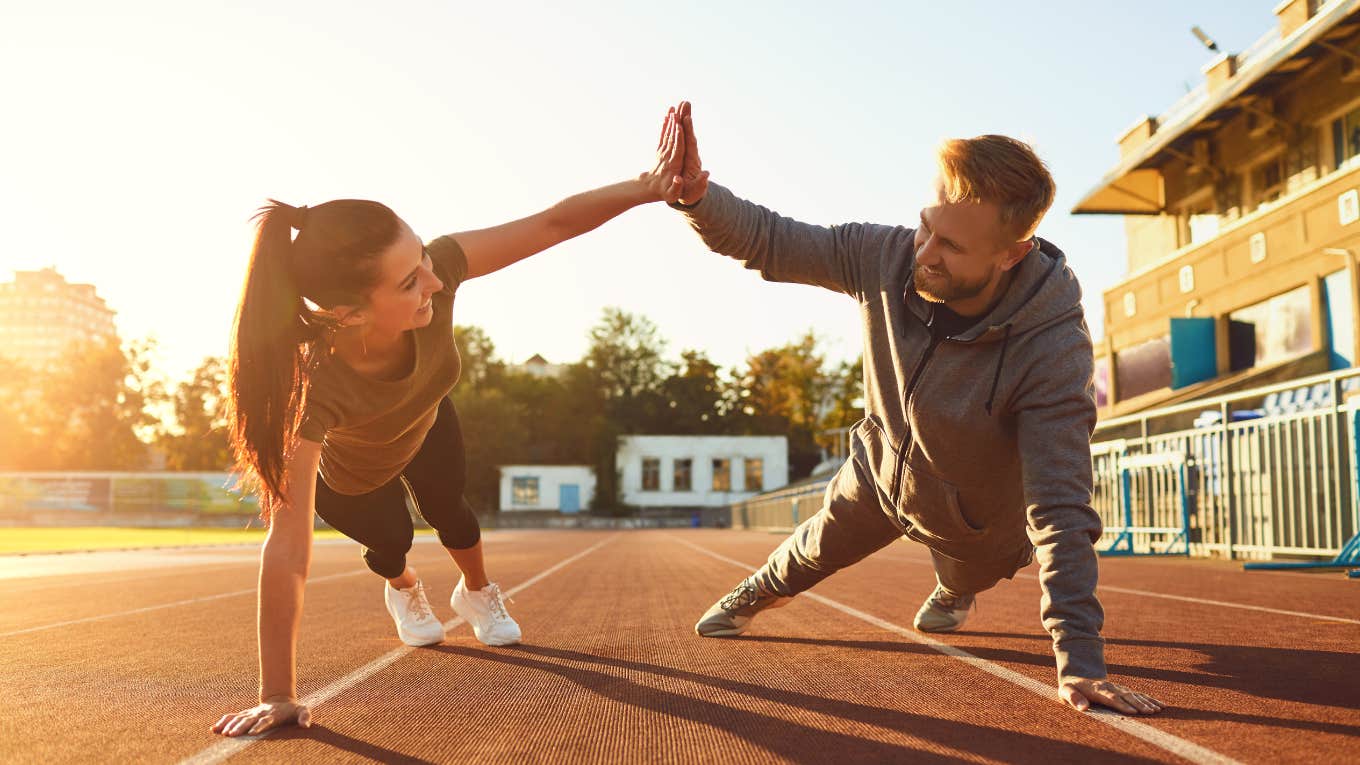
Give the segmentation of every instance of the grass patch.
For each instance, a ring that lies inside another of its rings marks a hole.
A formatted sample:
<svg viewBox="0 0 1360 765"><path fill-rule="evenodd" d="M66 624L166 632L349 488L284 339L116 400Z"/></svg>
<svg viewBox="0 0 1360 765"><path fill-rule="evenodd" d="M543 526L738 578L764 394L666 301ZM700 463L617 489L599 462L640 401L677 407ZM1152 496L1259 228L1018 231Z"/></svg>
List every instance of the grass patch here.
<svg viewBox="0 0 1360 765"><path fill-rule="evenodd" d="M150 548L254 543L262 542L266 533L262 528L239 529L221 528L138 528L116 527L47 527L43 528L0 528L0 554L45 553L116 549L141 549ZM327 529L315 532L315 539L329 539L344 538L339 532Z"/></svg>

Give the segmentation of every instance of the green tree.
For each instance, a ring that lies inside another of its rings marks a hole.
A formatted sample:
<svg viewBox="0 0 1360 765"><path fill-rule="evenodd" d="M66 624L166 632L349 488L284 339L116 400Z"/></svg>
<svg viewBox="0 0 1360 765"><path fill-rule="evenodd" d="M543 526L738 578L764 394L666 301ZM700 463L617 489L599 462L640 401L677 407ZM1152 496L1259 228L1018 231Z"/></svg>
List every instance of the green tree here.
<svg viewBox="0 0 1360 765"><path fill-rule="evenodd" d="M715 435L725 433L728 426L726 414L733 407L729 395L731 386L721 379L721 370L701 350L686 350L681 353L681 368L663 382L661 394L666 407L659 414L655 432L665 434L692 435Z"/></svg>
<svg viewBox="0 0 1360 765"><path fill-rule="evenodd" d="M611 307L605 309L602 318L590 331L590 342L585 361L588 368L592 370L605 398L611 401L634 402L644 394L659 391L662 383L671 371L671 365L662 358L667 344L654 325L648 318Z"/></svg>
<svg viewBox="0 0 1360 765"><path fill-rule="evenodd" d="M0 356L0 470L10 470L19 469L24 456L31 451L34 439L28 415L39 400L40 389L35 385L34 374L29 368L15 360L5 356Z"/></svg>
<svg viewBox="0 0 1360 765"><path fill-rule="evenodd" d="M860 418L858 414L846 422L854 408L854 401L862 398L862 383L851 365L844 363L829 368L817 337L810 331L794 342L754 354L748 358L746 368L738 376L737 410L733 415L734 430L748 434L787 435L789 442L790 477L795 480L806 477L821 460L822 449L818 442L818 435L828 427L839 427Z"/></svg>
<svg viewBox="0 0 1360 765"><path fill-rule="evenodd" d="M593 459L596 477L596 493L592 509L603 513L624 514L630 511L621 502L616 461L618 437L624 434L646 432L659 420L662 409L670 409L662 386L673 370L672 365L663 359L666 343L653 323L647 318L610 307L606 308L600 321L590 331L590 342L578 382L596 391L600 408L597 416L589 418L588 452Z"/></svg>
<svg viewBox="0 0 1360 765"><path fill-rule="evenodd" d="M459 383L464 386L480 387L490 385L498 385L505 373L505 363L496 357L494 344L482 328L471 325L455 325L454 330L455 342L459 349L462 360L462 370Z"/></svg>
<svg viewBox="0 0 1360 765"><path fill-rule="evenodd" d="M32 470L125 470L146 468L147 446L138 436L153 429L156 419L147 411L163 394L151 371L152 344L147 341L131 343L124 349L113 343L94 341L72 345L58 360L35 372L32 379L39 393L25 419L27 434L32 440L18 457L16 468Z"/></svg>
<svg viewBox="0 0 1360 765"><path fill-rule="evenodd" d="M160 425L155 442L165 455L166 469L185 471L216 471L231 468L232 462L226 417L227 387L226 361L220 357L206 357L188 380L179 383L171 397L174 423Z"/></svg>

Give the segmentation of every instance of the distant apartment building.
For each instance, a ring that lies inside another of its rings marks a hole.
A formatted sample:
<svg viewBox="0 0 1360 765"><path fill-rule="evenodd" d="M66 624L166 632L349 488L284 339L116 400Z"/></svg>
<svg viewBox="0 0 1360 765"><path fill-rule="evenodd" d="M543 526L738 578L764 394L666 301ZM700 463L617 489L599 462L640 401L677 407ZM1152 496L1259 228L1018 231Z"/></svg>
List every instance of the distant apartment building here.
<svg viewBox="0 0 1360 765"><path fill-rule="evenodd" d="M53 267L36 271L17 271L12 282L0 284L0 354L31 366L42 366L55 360L73 343L91 341L119 342L113 319L115 314L96 293L93 285L68 283Z"/></svg>
<svg viewBox="0 0 1360 765"><path fill-rule="evenodd" d="M1360 354L1357 295L1360 279L1360 59L1360 0L1287 0L1276 7L1277 26L1243 52L1221 54L1204 66L1205 81L1162 115L1142 117L1118 139L1120 162L1072 209L1072 213L1124 215L1127 244L1127 276L1103 293L1105 338L1097 347L1097 390L1102 418L1354 365Z"/></svg>
<svg viewBox="0 0 1360 765"><path fill-rule="evenodd" d="M721 507L788 484L788 446L786 436L664 436L646 435L621 437L616 459L623 503L642 508L688 508Z"/></svg>

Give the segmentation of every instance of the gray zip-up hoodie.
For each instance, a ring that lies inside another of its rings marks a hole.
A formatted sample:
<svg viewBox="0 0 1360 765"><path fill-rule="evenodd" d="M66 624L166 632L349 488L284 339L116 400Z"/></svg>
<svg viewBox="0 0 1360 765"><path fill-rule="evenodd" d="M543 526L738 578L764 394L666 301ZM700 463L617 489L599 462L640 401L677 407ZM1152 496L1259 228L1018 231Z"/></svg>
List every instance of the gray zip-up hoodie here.
<svg viewBox="0 0 1360 765"><path fill-rule="evenodd" d="M1080 302L1081 290L1061 251L1043 239L1016 267L1011 285L995 308L970 329L954 337L932 342L929 305L911 288L914 263L914 230L906 227L854 223L827 228L798 222L739 198L720 185L710 183L707 195L684 214L709 248L743 262L768 280L823 286L857 299L863 324L866 416L852 431L886 509L910 537L955 560L983 562L1023 546L1026 533L1040 565L1042 621L1053 638L1059 677L1105 678L1101 607L1096 597L1097 561L1093 545L1101 533L1101 521L1092 508L1090 437L1095 424L1092 345Z"/></svg>

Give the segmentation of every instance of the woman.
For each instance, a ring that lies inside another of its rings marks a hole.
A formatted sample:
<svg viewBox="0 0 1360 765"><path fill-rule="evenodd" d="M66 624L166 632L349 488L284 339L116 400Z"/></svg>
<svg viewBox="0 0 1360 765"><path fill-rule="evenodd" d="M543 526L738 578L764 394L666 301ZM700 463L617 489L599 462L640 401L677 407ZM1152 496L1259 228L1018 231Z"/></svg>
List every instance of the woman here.
<svg viewBox="0 0 1360 765"><path fill-rule="evenodd" d="M414 532L405 503L409 496L463 574L450 603L485 645L518 643L520 628L506 611L501 591L485 574L478 522L463 498L465 468L461 430L448 395L461 369L450 320L456 290L463 281L485 275L597 227L636 204L679 200L683 143L673 108L665 119L654 168L633 179L570 197L538 214L499 226L440 237L427 245L391 210L375 201L337 200L310 209L273 202L259 214L258 232L238 312L230 366L232 440L242 471L256 480L269 531L261 557L258 630L261 675L259 705L221 718L212 729L224 735L258 734L285 723L309 724L309 712L296 698L295 645L311 548L313 513L363 545L366 565L385 579L385 600L402 642L424 646L444 639L442 624L431 609L416 571L405 562Z"/></svg>

